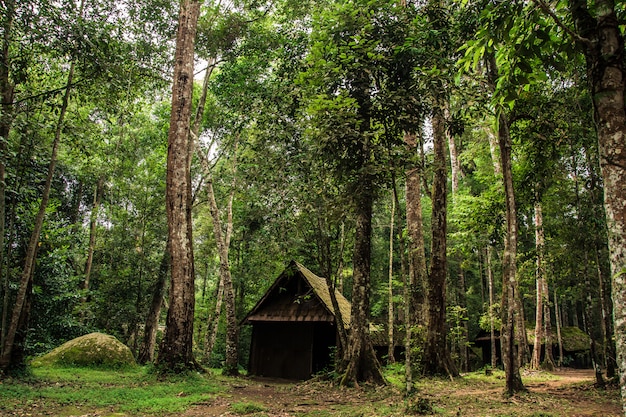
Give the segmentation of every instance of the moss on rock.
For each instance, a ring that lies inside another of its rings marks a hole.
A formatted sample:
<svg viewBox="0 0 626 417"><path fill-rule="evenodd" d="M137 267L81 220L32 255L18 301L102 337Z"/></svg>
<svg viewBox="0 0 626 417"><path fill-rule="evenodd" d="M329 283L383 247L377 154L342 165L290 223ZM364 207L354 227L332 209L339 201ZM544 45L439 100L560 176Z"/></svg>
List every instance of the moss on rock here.
<svg viewBox="0 0 626 417"><path fill-rule="evenodd" d="M78 366L112 368L119 368L133 366L137 365L129 348L114 337L101 333L91 333L69 341L54 349L50 352L32 361L31 365L36 367L49 365Z"/></svg>

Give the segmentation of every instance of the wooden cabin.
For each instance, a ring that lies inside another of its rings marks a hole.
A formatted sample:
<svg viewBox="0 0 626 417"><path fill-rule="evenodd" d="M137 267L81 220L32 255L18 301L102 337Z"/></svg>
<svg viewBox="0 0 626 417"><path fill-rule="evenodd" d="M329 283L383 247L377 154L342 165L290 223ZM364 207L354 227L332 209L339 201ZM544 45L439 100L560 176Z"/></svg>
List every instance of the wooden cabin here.
<svg viewBox="0 0 626 417"><path fill-rule="evenodd" d="M330 293L325 279L317 276L301 264L292 261L280 275L241 323L252 325L252 335L249 366L249 374L258 376L305 380L333 364L333 353L337 345L337 331ZM349 329L351 304L339 292L335 291L345 327Z"/></svg>

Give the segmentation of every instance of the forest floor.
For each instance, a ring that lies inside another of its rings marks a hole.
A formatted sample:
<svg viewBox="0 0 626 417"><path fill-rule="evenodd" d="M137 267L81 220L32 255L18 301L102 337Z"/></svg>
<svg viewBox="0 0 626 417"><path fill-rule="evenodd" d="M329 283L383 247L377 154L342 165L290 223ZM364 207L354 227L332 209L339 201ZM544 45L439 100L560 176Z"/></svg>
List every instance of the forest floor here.
<svg viewBox="0 0 626 417"><path fill-rule="evenodd" d="M327 383L311 381L298 383L273 379L247 378L232 380L226 393L205 404L197 404L181 415L185 417L250 415L271 417L330 416L373 416L420 415L457 416L532 416L536 417L559 416L581 417L586 416L623 416L619 398L619 391L615 385L599 390L594 385L594 374L592 370L561 369L552 373L525 373L524 378L528 392L509 398L502 396L504 386L503 375L473 377L469 376L452 381L444 379L429 379L420 382L417 395L408 403L398 389L391 386L383 388L368 386L342 389L331 386Z"/></svg>
<svg viewBox="0 0 626 417"><path fill-rule="evenodd" d="M619 390L615 384L602 389L595 388L593 371L587 370L561 369L553 373L524 371L522 377L528 392L509 398L503 397L504 373L499 370L488 376L483 372L472 372L453 380L442 378L423 378L416 382L416 394L409 399L404 398L400 388L403 380L402 367L387 367L385 375L390 383L384 387L364 385L354 388L340 388L326 381L311 380L303 382L247 377L224 377L215 372L211 374L198 374L162 379L157 377L146 368L113 371L97 370L86 368L35 368L30 379L20 380L0 379L0 417L136 417L140 416L177 417L245 416L256 417L367 417L381 416L396 417L411 415L515 417L554 417L623 416L620 404Z"/></svg>

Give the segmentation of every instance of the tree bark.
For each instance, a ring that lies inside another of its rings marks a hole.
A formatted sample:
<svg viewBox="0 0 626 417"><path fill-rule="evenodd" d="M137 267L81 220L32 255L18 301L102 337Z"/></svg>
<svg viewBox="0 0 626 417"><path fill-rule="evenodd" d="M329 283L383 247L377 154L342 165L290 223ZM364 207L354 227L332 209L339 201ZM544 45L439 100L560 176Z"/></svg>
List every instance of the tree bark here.
<svg viewBox="0 0 626 417"><path fill-rule="evenodd" d="M499 147L498 140L492 129L490 127L486 129L486 134L488 138L489 144L490 153L492 160L494 170L494 174L496 178L501 177L502 173L501 163L500 162Z"/></svg>
<svg viewBox="0 0 626 417"><path fill-rule="evenodd" d="M14 86L11 81L10 76L10 67L11 63L10 54L11 35L15 11L15 0L9 0L5 2L6 12L2 22L3 26L2 53L0 60L0 92L2 102L0 108L0 287L2 290L3 298L2 318L0 324L0 356L3 349L7 329L6 322L8 318L9 284L8 274L4 274L5 253L5 249L6 187L6 179L7 145L13 118L13 108Z"/></svg>
<svg viewBox="0 0 626 417"><path fill-rule="evenodd" d="M200 126L205 107L209 81L217 59L211 56L205 75L192 129L192 145L197 152L206 180L206 187L209 204L209 209L213 222L213 228L220 260L218 291L212 323L208 323L204 357L208 361L212 352L217 336L219 319L221 315L222 303L225 298L226 304L227 328L226 357L223 372L227 375L238 375L238 328L236 320L236 305L229 261L229 249L233 226L232 207L234 198L236 175L233 175L233 182L227 206L227 218L226 231L224 232L214 191L212 172L208 158L202 151L199 141ZM236 159L232 170L236 173Z"/></svg>
<svg viewBox="0 0 626 417"><path fill-rule="evenodd" d="M520 311L516 308L517 290L516 262L517 248L517 223L511 163L511 144L508 126L508 121L502 113L499 122L499 139L505 196L506 226L507 230L505 238L503 260L503 281L501 342L502 358L506 376L506 391L508 395L512 395L525 389L521 379L519 368L520 366L515 344L516 328L518 322L517 315Z"/></svg>
<svg viewBox="0 0 626 417"><path fill-rule="evenodd" d="M460 162L458 150L453 135L447 134L450 159L451 173L451 188L453 201L458 196L460 178L463 177L463 173ZM465 275L463 267L463 254L461 250L457 250L456 256L459 267L457 287L458 303L463 309L467 309L466 284ZM460 369L465 372L469 371L469 357L468 353L469 339L469 333L468 320L462 320L463 331L459 345Z"/></svg>
<svg viewBox="0 0 626 417"><path fill-rule="evenodd" d="M596 247L596 267L600 289L600 299L602 319L602 331L605 363L607 378L612 378L616 376L617 368L615 360L615 347L613 325L612 321L613 313L613 307L604 273L600 263L599 253L600 249Z"/></svg>
<svg viewBox="0 0 626 417"><path fill-rule="evenodd" d="M626 112L624 104L625 97L626 75L624 64L624 40L616 10L615 2L611 0L600 0L595 3L595 18L588 9L586 0L571 0L570 6L578 34L583 38L582 44L587 66L588 80L592 97L599 146L600 162L605 191L604 198L608 230L612 280L612 291L616 344L617 362L620 372L620 384L622 395L622 405L626 414L626 171Z"/></svg>
<svg viewBox="0 0 626 417"><path fill-rule="evenodd" d="M559 358L557 364L560 367L562 364L564 355L563 351L563 347L561 333L561 320L560 309L556 290L554 290L554 294L555 316L555 320L557 335L557 341L559 349Z"/></svg>
<svg viewBox="0 0 626 417"><path fill-rule="evenodd" d="M544 304L544 326L545 348L545 353L544 360L542 365L544 369L551 371L555 369L555 364L553 352L553 337L551 325L551 320L549 300L549 289L547 279L543 279L543 288L542 292L544 299L543 306Z"/></svg>
<svg viewBox="0 0 626 417"><path fill-rule="evenodd" d="M343 367L339 369L342 373L341 385L357 385L361 381L371 382L377 384L384 384L385 382L379 362L375 354L370 336L369 325L370 293L371 288L370 275L371 251L372 217L374 199L373 180L364 166L359 174L358 191L355 197L356 217L355 248L354 246L352 299L351 314L351 324L348 347L344 353Z"/></svg>
<svg viewBox="0 0 626 417"><path fill-rule="evenodd" d="M395 204L395 197L392 195L392 203L390 223L389 244L389 256L388 279L388 359L387 359L390 364L395 363L394 350L395 346L394 339L394 318L393 285L393 254L394 226Z"/></svg>
<svg viewBox="0 0 626 417"><path fill-rule="evenodd" d="M459 155L453 135L449 134L445 136L447 136L450 159L451 173L451 179L452 193L455 194L458 192L460 178L463 177L463 173L460 162Z"/></svg>
<svg viewBox="0 0 626 417"><path fill-rule="evenodd" d="M434 150L434 173L432 197L432 237L430 271L427 292L428 323L427 327L425 351L422 360L423 370L426 375L441 375L458 376L458 371L451 359L446 338L446 294L447 258L447 179L445 119L443 109L439 109L432 117Z"/></svg>
<svg viewBox="0 0 626 417"><path fill-rule="evenodd" d="M405 285L405 325L406 329L405 342L405 381L407 393L412 393L414 389L413 381L415 374L415 367L414 363L422 358L413 358L413 353L418 344L417 338L421 333L420 329L425 329L424 316L426 269L425 248L423 232L422 205L421 201L422 165L420 161L406 171L406 223L408 239L407 245L408 271L408 281ZM418 141L416 135L412 133L404 134L404 140L409 150L413 152L416 159L422 153L418 151Z"/></svg>
<svg viewBox="0 0 626 417"><path fill-rule="evenodd" d="M200 151L199 144L196 144L199 156L206 179L206 186L208 197L209 209L213 222L213 228L220 260L220 283L223 287L223 298L225 303L227 328L226 351L226 357L223 372L226 375L238 375L238 328L236 318L236 305L229 259L229 248L233 225L232 214L232 207L234 196L235 185L233 182L227 207L228 217L226 228L226 232L223 232L221 220L213 186L212 174L207 157ZM219 320L219 315L216 315L215 320ZM214 331L218 330L216 325Z"/></svg>
<svg viewBox="0 0 626 417"><path fill-rule="evenodd" d="M490 332L491 360L491 368L495 369L497 365L496 338L495 335L495 329L493 313L494 297L494 280L492 262L492 248L489 244L486 250L488 283L489 301Z"/></svg>
<svg viewBox="0 0 626 417"><path fill-rule="evenodd" d="M170 267L170 243L168 238L158 272L158 278L152 295L152 299L149 311L146 320L143 340L139 350L137 362L141 364L151 363L154 359L154 354L160 314L162 308L164 296L167 285L168 271Z"/></svg>
<svg viewBox="0 0 626 417"><path fill-rule="evenodd" d="M348 343L348 334L340 308L336 296L337 292L341 293L341 276L343 269L343 265L342 261L345 247L345 226L342 220L339 230L340 232L339 252L335 256L338 261L336 268L333 272L333 266L330 231L329 232L328 220L322 207L318 207L317 214L317 226L316 235L318 250L318 263L329 290L329 294L333 308L334 316L338 339L337 349L335 353L335 358L342 358Z"/></svg>
<svg viewBox="0 0 626 417"><path fill-rule="evenodd" d="M544 293L543 295L544 286L543 282L545 278L544 255L544 236L542 210L541 201L535 201L534 209L535 211L535 228L536 252L536 295L535 336L532 357L530 365L531 369L538 370L541 364L541 348L545 338L543 333L544 327L543 317L544 307L543 303L544 299ZM547 342L545 346L547 352L548 348Z"/></svg>
<svg viewBox="0 0 626 417"><path fill-rule="evenodd" d="M65 90L55 131L48 171L42 194L39 208L26 252L23 270L21 274L19 286L8 327L0 359L0 369L5 371L20 364L13 363L12 357L21 357L21 355L15 355L12 351L16 347L14 343L20 324L27 325L30 309L30 302L28 302L28 289L32 287L32 279L35 266L36 255L40 236L50 196L51 187L57 160L57 156L69 101L75 66L72 62L68 71L68 76ZM81 1L79 15L82 16L83 5ZM21 350L24 346L16 346Z"/></svg>
<svg viewBox="0 0 626 417"><path fill-rule="evenodd" d="M221 275L218 281L218 285L216 297L216 301L213 314L209 314L205 338L204 359L208 365L217 337L223 302L224 288L222 276Z"/></svg>
<svg viewBox="0 0 626 417"><path fill-rule="evenodd" d="M182 0L180 8L175 57L174 78L172 93L172 106L168 136L167 174L166 183L166 207L171 248L171 280L169 302L165 334L160 346L157 364L163 371L178 372L197 368L192 349L193 341L194 305L195 301L194 268L191 209L192 200L190 168L191 148L189 140L193 85L194 44L201 2L192 0Z"/></svg>
<svg viewBox="0 0 626 417"><path fill-rule="evenodd" d="M505 212L506 234L504 240L503 264L502 309L502 326L500 334L502 357L505 373L506 384L505 391L507 395L513 395L517 392L526 390L522 382L520 371L520 362L518 353L516 349L516 334L525 336L525 330L522 324L520 329L520 316L521 312L519 308L518 297L517 269L516 264L518 231L512 170L511 141L509 130L509 121L503 109L499 109L497 119L498 133L497 137L500 153L500 163L505 199ZM498 75L498 70L494 56L490 55L487 61L489 83L494 88Z"/></svg>
<svg viewBox="0 0 626 417"><path fill-rule="evenodd" d="M90 229L88 250L87 259L85 264L83 281L81 286L84 293L81 299L81 303L86 303L87 299L87 293L90 287L90 280L95 249L97 226L97 220L99 209L101 203L104 185L104 176L100 176L97 182L96 188L94 192L93 206L90 221Z"/></svg>

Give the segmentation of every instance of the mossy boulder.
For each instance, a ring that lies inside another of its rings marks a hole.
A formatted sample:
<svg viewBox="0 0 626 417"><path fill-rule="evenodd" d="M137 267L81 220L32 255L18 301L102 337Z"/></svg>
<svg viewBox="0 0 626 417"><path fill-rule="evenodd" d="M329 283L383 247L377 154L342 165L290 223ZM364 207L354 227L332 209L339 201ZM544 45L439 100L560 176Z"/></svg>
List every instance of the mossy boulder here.
<svg viewBox="0 0 626 417"><path fill-rule="evenodd" d="M31 365L36 367L50 365L95 367L110 368L114 369L135 366L136 362L129 348L114 337L101 333L91 333L69 341L54 349L50 352L32 361Z"/></svg>

